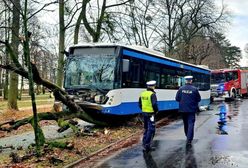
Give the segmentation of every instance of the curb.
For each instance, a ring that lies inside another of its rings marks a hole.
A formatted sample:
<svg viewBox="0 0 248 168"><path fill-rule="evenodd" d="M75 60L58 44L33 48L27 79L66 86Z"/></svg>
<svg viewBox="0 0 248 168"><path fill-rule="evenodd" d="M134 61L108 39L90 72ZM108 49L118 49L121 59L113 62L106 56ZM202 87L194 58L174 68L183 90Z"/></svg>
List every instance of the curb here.
<svg viewBox="0 0 248 168"><path fill-rule="evenodd" d="M115 145L121 143L123 141L125 141L135 136L139 135L142 131L138 131L137 133L132 134L127 137L121 139L113 143L112 143L105 147L91 154L90 155L80 159L70 164L65 166L64 168L72 168L81 162L85 160L89 160L91 157L95 156L100 153L104 151L109 148L110 148Z"/></svg>

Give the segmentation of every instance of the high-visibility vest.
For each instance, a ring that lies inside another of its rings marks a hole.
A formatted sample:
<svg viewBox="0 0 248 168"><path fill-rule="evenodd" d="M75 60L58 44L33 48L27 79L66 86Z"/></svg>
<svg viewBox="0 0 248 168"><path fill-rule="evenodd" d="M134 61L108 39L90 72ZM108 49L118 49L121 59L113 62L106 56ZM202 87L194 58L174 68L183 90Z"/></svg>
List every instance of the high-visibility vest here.
<svg viewBox="0 0 248 168"><path fill-rule="evenodd" d="M154 112L151 99L151 95L154 93L151 91L145 91L141 93L141 99L142 111L145 112L150 113Z"/></svg>

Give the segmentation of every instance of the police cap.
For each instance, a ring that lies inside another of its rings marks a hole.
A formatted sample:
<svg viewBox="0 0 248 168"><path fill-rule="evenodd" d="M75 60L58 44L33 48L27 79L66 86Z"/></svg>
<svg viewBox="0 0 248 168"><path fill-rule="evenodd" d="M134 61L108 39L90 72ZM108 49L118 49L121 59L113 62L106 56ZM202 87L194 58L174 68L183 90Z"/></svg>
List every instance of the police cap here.
<svg viewBox="0 0 248 168"><path fill-rule="evenodd" d="M148 86L155 86L156 85L156 81L154 80L150 81L149 81L145 84Z"/></svg>
<svg viewBox="0 0 248 168"><path fill-rule="evenodd" d="M187 80L192 80L193 78L193 76L185 76L184 79Z"/></svg>

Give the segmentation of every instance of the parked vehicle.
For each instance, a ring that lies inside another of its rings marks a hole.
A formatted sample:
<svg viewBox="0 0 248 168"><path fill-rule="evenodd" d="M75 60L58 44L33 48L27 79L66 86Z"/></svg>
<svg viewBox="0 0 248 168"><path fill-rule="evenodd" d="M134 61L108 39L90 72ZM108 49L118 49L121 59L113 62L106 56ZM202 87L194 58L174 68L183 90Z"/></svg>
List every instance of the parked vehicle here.
<svg viewBox="0 0 248 168"><path fill-rule="evenodd" d="M211 73L211 99L212 101L215 97L219 97L227 99L233 99L237 97L238 96L242 97L247 96L248 92L248 70L232 69L221 69L217 70L212 70Z"/></svg>
<svg viewBox="0 0 248 168"><path fill-rule="evenodd" d="M69 54L65 68L65 73L64 88L73 99L81 105L89 115L95 115L92 117L102 120L113 117L133 115L141 113L141 111L138 106L138 101L140 93L146 88L146 82L150 80L157 80L157 85L155 90L157 94L159 110L167 110L178 109L178 102L175 101L175 96L178 89L181 86L185 83L184 76L191 75L194 77L194 83L199 89L202 99L200 103L201 106L208 106L210 102L210 70L170 58L165 57L164 54L153 50L138 46L129 46L114 44L88 44L84 45L75 45L69 48Z"/></svg>

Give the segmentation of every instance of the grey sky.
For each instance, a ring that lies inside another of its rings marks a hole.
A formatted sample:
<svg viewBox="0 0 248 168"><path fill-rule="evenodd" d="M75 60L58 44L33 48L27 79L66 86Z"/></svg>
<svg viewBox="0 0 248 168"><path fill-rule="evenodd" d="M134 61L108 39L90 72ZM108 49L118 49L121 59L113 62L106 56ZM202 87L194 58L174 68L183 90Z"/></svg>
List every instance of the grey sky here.
<svg viewBox="0 0 248 168"><path fill-rule="evenodd" d="M232 13L231 23L227 28L225 32L223 32L230 41L232 45L238 46L243 51L245 46L248 42L248 0L223 0L224 4L227 5L227 9ZM57 5L53 5L48 8L55 11L55 12L42 13L41 15L44 16L40 18L42 22L49 23L58 23L58 7ZM244 58L246 53L242 52L243 58L241 62L241 66L248 66L248 58ZM222 4L222 0L217 0L215 1L217 5L221 5ZM50 0L45 0L48 1L52 1Z"/></svg>
<svg viewBox="0 0 248 168"><path fill-rule="evenodd" d="M248 59L246 58L243 57L245 57L245 53L243 51L246 43L248 43L248 1L246 0L223 0L224 4L228 5L227 6L227 9L232 13L232 17L230 26L228 27L226 32L224 34L226 35L227 39L229 39L232 45L239 46L242 51L243 60L242 58L240 65L243 66L248 66ZM221 0L217 0L217 4L221 4Z"/></svg>

